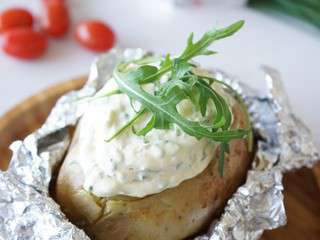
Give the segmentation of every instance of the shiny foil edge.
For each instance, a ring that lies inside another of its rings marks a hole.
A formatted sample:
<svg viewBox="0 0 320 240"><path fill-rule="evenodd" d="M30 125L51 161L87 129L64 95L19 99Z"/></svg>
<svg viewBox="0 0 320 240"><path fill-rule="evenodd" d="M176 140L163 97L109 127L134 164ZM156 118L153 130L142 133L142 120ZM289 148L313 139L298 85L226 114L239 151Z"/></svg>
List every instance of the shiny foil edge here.
<svg viewBox="0 0 320 240"><path fill-rule="evenodd" d="M282 174L286 171L304 166L311 166L319 157L319 153L315 146L310 131L292 112L278 72L274 69L264 66L264 70L268 88L268 95L262 97L253 89L218 70L213 71L215 77L229 84L241 97L248 108L255 135L259 137L257 143L257 151L251 168L248 172L246 183L240 187L228 202L220 219L213 221L207 234L194 238L198 240L235 239L259 239L265 229L272 229L286 224L286 217L283 202L283 195ZM67 220L57 204L49 196L49 185L54 168L59 164L68 148L70 141L67 127L75 125L85 110L85 106L81 100L92 95L100 89L111 75L116 63L123 59L138 59L147 53L141 49L114 49L108 53L103 55L92 64L88 81L80 91L71 91L60 98L43 126L23 140L14 142L11 146L13 155L8 172L0 172L0 239L89 239L84 232L73 225Z"/></svg>

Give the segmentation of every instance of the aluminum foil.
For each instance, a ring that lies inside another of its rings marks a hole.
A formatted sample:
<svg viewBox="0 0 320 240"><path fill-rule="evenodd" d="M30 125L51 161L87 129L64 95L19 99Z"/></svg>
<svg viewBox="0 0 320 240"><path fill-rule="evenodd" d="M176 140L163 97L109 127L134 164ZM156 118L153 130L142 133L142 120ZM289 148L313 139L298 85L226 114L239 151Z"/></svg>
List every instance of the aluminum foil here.
<svg viewBox="0 0 320 240"><path fill-rule="evenodd" d="M49 195L49 184L55 167L61 162L70 142L68 131L68 126L75 125L87 107L81 99L91 96L97 92L111 76L113 68L122 59L128 60L140 58L147 53L140 49L123 50L115 49L104 55L92 64L88 81L81 90L70 92L60 98L43 126L23 140L12 143L11 148L13 155L8 171L4 172L0 171L0 240L26 240L37 240L41 239L60 240L74 239L81 240L90 239L84 232L69 222L61 211L59 207ZM283 195L282 174L286 171L304 166L310 166L319 159L319 153L316 148L310 132L306 127L292 112L277 71L268 67L263 67L266 77L268 89L268 95L263 97L246 85L231 78L221 71L213 71L216 78L230 84L233 88L243 99L248 108L256 137L257 151L251 168L248 172L246 183L240 187L228 202L220 219L214 221L207 234L194 238L198 240L215 240L220 239L231 240L258 239L266 229L273 229L286 224L286 217L283 202Z"/></svg>

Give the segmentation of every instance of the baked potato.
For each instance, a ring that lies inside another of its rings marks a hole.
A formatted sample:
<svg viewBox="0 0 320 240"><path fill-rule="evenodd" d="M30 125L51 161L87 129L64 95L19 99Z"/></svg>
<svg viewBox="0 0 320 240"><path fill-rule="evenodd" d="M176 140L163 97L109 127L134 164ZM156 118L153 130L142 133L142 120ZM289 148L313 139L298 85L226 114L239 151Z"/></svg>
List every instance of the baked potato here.
<svg viewBox="0 0 320 240"><path fill-rule="evenodd" d="M245 179L250 160L250 126L246 109L225 84L212 77L209 73L190 61L193 57L214 54L207 47L214 41L230 36L241 28L244 22L240 20L226 28L209 30L196 43L190 35L185 50L177 57L172 58L168 54L165 59L155 60L146 56L142 59L119 63L114 69L112 77L93 99L103 97L105 102L88 107L76 130L66 158L59 172L56 184L56 199L66 216L74 223L85 230L92 239L101 240L175 240L190 237L202 230L212 221L219 216L227 201ZM143 127L137 132L133 123L141 116L147 117L151 115L150 119L145 122L140 118ZM134 100L140 104L139 111L134 113ZM135 135L122 130L132 126ZM113 133L112 137L105 138L106 133ZM222 172L220 158L225 164ZM122 93L128 96L118 95L113 93Z"/></svg>
<svg viewBox="0 0 320 240"><path fill-rule="evenodd" d="M111 239L116 240L172 240L183 239L204 229L213 219L218 217L226 203L226 202L245 178L248 167L250 163L249 137L245 139L238 139L230 142L230 150L225 159L224 175L220 176L218 170L219 148L215 153L209 166L200 174L192 179L186 180L176 187L142 198L120 196L109 198L100 198L95 196L83 189L84 176L82 170L77 161L67 156L59 172L56 184L56 200L61 206L62 210L71 221L85 230L92 239L101 240ZM241 104L237 102L232 106L233 122L232 127L249 128L247 112ZM79 140L76 131L68 155L72 155L72 145Z"/></svg>

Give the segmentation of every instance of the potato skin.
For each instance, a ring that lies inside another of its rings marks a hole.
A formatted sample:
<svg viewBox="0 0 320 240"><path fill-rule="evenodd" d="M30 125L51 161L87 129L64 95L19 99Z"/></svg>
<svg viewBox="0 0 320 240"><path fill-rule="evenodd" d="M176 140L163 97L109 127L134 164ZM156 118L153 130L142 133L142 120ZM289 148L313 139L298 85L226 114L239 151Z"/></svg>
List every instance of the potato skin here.
<svg viewBox="0 0 320 240"><path fill-rule="evenodd" d="M230 153L226 156L224 168L224 177L219 176L218 170L219 148L208 167L199 175L183 182L175 188L168 189L162 192L142 198L121 197L114 199L98 199L81 188L84 179L82 171L77 161L68 157L72 154L72 145L66 159L61 167L56 185L57 202L61 205L62 210L72 222L85 230L92 239L101 240L111 239L116 240L172 240L183 239L196 233L208 225L213 219L218 217L228 200L245 178L248 167L251 161L247 139L231 140L230 147ZM249 125L246 112L238 102L233 107L234 125L246 129ZM73 140L77 142L77 132Z"/></svg>

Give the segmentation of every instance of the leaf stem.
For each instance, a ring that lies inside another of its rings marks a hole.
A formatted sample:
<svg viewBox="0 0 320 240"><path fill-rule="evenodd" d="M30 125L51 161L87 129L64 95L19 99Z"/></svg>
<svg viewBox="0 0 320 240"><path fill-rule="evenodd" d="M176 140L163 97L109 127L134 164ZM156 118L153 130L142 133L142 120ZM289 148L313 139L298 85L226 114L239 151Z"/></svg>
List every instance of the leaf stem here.
<svg viewBox="0 0 320 240"><path fill-rule="evenodd" d="M146 114L147 109L145 108L143 108L143 109L139 111L136 115L123 126L115 132L112 136L105 140L107 142L109 142L120 135L123 131L136 122L136 120L138 120L140 116L142 116L145 112Z"/></svg>
<svg viewBox="0 0 320 240"><path fill-rule="evenodd" d="M121 94L122 93L119 89L115 89L103 95L99 96L98 96L92 99L97 99L106 97L118 94Z"/></svg>

